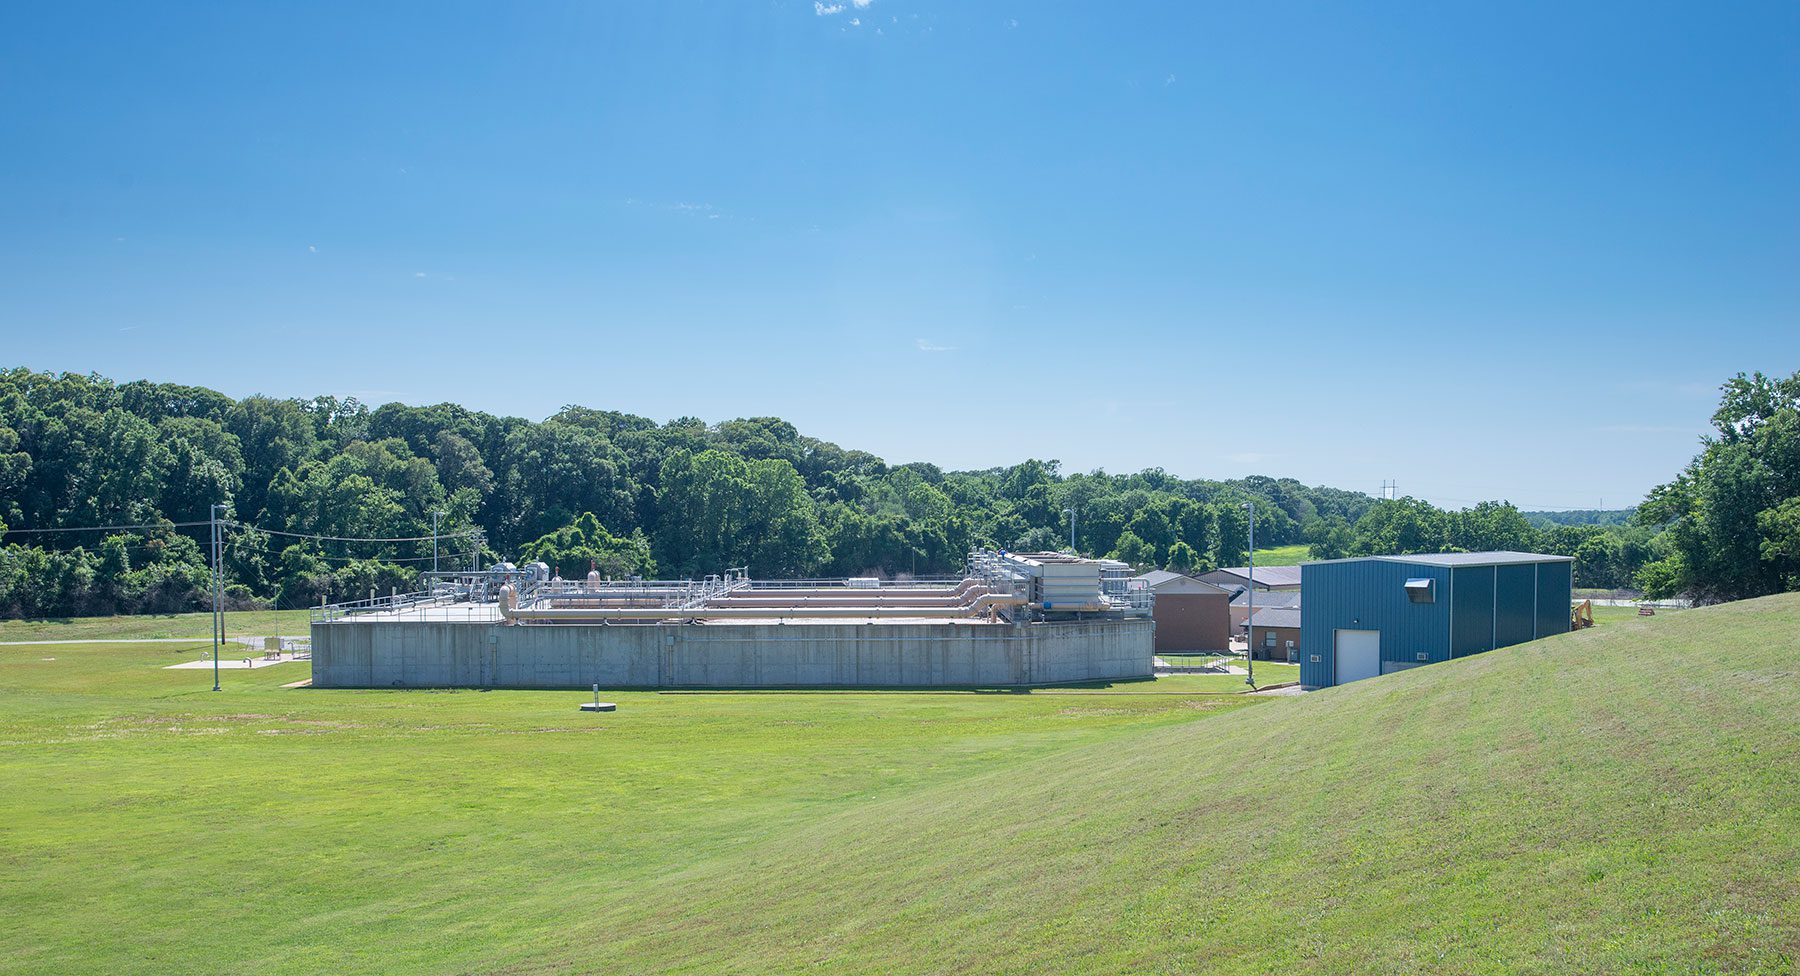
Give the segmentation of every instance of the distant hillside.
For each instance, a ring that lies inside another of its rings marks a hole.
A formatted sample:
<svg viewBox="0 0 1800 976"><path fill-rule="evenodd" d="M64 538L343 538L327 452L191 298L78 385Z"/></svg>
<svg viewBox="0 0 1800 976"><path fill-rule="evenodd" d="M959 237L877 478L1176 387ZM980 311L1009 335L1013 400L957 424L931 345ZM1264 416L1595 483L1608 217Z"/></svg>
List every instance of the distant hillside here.
<svg viewBox="0 0 1800 976"><path fill-rule="evenodd" d="M1559 526L1584 526L1588 525L1607 526L1627 524L1636 511L1634 507L1618 510L1527 511L1522 515L1535 527L1541 529Z"/></svg>
<svg viewBox="0 0 1800 976"><path fill-rule="evenodd" d="M831 816L662 882L649 897L618 902L569 928L564 942L510 972L560 972L600 959L627 971L1372 973L1791 973L1800 951L1800 692L1791 635L1800 632L1800 597L1790 594L1570 634L1056 755Z"/></svg>

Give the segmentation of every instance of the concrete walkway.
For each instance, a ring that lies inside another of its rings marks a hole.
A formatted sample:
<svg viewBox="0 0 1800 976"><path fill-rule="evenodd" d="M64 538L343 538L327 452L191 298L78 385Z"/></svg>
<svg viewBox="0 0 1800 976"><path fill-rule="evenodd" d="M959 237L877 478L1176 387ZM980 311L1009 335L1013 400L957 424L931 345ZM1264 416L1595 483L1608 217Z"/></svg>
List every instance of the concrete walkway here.
<svg viewBox="0 0 1800 976"><path fill-rule="evenodd" d="M239 670L260 668L310 659L291 654L282 654L279 659L267 659L259 655L247 658L240 656L228 656L222 653L217 666L222 670ZM210 654L203 659L187 661L167 666L163 669L209 669L214 666Z"/></svg>

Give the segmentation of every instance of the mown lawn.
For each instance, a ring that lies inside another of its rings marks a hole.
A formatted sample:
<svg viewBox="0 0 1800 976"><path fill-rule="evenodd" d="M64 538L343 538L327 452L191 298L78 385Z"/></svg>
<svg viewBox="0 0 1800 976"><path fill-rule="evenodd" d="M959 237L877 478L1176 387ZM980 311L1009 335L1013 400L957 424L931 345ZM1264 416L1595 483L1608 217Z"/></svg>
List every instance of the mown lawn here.
<svg viewBox="0 0 1800 976"><path fill-rule="evenodd" d="M1634 620L1289 699L1207 694L1209 676L1019 693L610 694L622 710L597 717L575 712L580 693L282 690L305 665L226 673L226 692L210 693L210 673L160 670L179 655L161 645L52 645L0 650L0 973L339 973L1791 973L1800 954L1800 595ZM1723 666L1693 668L1689 660L1729 646Z"/></svg>
<svg viewBox="0 0 1800 976"><path fill-rule="evenodd" d="M621 711L597 716L577 712L582 693L321 691L281 688L308 675L304 662L223 674L224 692L211 693L211 671L163 669L194 657L195 644L46 644L0 647L0 919L0 973L456 972L501 947L525 948L601 902L642 895L674 874L764 843L845 810L1144 729L1186 723L1264 702L1199 679L991 693L608 694Z"/></svg>
<svg viewBox="0 0 1800 976"><path fill-rule="evenodd" d="M161 614L0 621L0 642L72 640L109 640L187 638L209 638L212 632L211 613ZM308 634L310 610L239 611L226 613L226 636L275 636Z"/></svg>
<svg viewBox="0 0 1800 976"><path fill-rule="evenodd" d="M1257 566L1287 566L1296 565L1311 560L1309 545L1304 544L1292 545L1255 550L1254 561Z"/></svg>

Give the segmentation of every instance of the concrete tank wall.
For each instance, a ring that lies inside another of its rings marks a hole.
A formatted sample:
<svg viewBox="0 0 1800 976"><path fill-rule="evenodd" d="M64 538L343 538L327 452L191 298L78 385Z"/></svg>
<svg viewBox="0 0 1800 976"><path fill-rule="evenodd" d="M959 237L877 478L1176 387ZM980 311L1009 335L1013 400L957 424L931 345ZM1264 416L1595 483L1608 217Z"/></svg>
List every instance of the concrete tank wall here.
<svg viewBox="0 0 1800 976"><path fill-rule="evenodd" d="M326 688L447 687L570 689L598 684L607 688L899 687L1018 685L1150 677L1154 623L1138 619L991 625L916 624L632 626L553 625L511 626L479 623L340 620L312 625L313 687Z"/></svg>

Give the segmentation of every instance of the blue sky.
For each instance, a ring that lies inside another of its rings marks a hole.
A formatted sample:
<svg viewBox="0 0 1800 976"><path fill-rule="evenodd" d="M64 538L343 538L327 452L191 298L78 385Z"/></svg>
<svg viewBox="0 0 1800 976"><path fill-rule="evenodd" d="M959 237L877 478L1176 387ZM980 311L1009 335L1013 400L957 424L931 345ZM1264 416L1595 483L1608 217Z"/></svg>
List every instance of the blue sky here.
<svg viewBox="0 0 1800 976"><path fill-rule="evenodd" d="M372 402L449 400L538 419L571 402L656 417L782 415L809 433L889 457L972 468L1054 456L1069 469L1162 467L1188 478L1262 473L1373 491L1383 479L1445 505L1499 496L1529 507L1619 506L1668 478L1692 455L1722 380L1736 371L1800 369L1800 6L1782 4L1108 4L773 1L745 3L10 5L0 16L0 363L207 384L235 395L353 394Z"/></svg>

